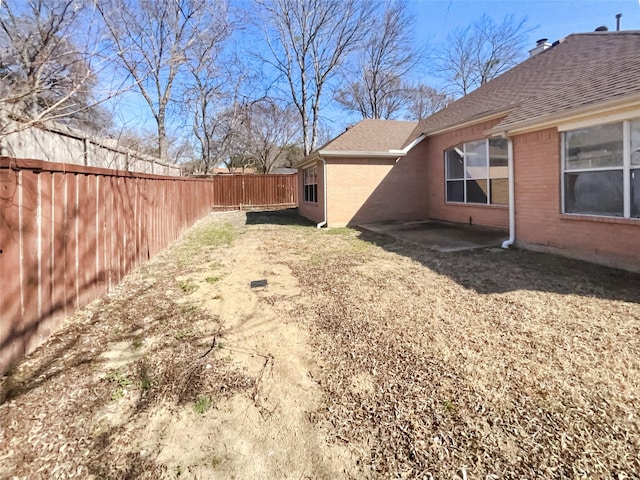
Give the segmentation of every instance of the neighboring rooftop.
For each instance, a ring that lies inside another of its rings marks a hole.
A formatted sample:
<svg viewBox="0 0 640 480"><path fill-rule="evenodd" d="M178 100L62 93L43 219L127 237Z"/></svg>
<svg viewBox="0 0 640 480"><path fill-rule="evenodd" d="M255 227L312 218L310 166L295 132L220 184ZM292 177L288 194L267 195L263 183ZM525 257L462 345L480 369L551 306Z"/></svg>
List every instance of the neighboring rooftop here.
<svg viewBox="0 0 640 480"><path fill-rule="evenodd" d="M378 152L387 152L401 149L409 136L417 126L419 122L411 122L390 120L372 119L364 119L355 125L347 129L340 135L318 149L322 151Z"/></svg>
<svg viewBox="0 0 640 480"><path fill-rule="evenodd" d="M422 134L428 134L466 122L500 113L506 115L494 129L508 130L516 126L539 123L548 117L618 99L640 97L640 31L621 31L572 34L550 48L529 58L491 81L449 105L444 109L421 121L404 143L405 146Z"/></svg>

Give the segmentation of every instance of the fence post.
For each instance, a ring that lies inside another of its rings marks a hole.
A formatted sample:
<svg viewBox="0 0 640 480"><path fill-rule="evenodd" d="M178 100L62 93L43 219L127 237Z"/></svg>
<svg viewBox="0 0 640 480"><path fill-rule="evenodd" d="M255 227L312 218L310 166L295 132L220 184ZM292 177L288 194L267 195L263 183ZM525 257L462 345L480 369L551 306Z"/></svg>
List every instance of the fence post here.
<svg viewBox="0 0 640 480"><path fill-rule="evenodd" d="M89 139L86 137L83 138L83 143L84 151L83 153L84 165L87 166L89 165Z"/></svg>

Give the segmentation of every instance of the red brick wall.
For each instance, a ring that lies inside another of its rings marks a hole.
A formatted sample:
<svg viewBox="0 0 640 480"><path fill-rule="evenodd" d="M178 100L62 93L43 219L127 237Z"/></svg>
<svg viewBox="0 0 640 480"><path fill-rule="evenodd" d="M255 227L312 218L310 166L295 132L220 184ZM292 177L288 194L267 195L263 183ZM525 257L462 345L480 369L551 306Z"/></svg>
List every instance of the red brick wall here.
<svg viewBox="0 0 640 480"><path fill-rule="evenodd" d="M513 137L514 153L516 212L516 240L518 245L534 249L546 250L595 262L633 270L640 270L640 257L637 249L640 244L640 220L629 220L613 218L591 217L562 214L561 190L560 137L555 128L551 128Z"/></svg>
<svg viewBox="0 0 640 480"><path fill-rule="evenodd" d="M446 203L445 188L444 151L449 148L460 143L475 140L486 138L484 132L498 123L500 119L496 119L438 135L429 138L424 142L426 146L424 154L427 164L426 181L429 209L427 214L430 218L454 222L468 223L504 229L508 228L508 206L465 204L454 204Z"/></svg>
<svg viewBox="0 0 640 480"><path fill-rule="evenodd" d="M317 191L318 203L305 202L304 197L304 169L298 169L298 209L300 215L316 223L321 223L324 219L324 183L323 162L318 160L317 165L318 180Z"/></svg>

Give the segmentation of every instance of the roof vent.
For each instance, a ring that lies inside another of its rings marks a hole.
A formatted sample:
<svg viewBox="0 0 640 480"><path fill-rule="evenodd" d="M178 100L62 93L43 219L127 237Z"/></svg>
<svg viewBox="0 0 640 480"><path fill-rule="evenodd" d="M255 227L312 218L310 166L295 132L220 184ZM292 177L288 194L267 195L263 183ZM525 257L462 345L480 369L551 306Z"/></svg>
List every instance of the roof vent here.
<svg viewBox="0 0 640 480"><path fill-rule="evenodd" d="M608 31L608 27L603 25L604 26L600 26L595 29L595 32L606 32Z"/></svg>
<svg viewBox="0 0 640 480"><path fill-rule="evenodd" d="M534 48L529 51L530 57L542 52L551 47L551 43L549 43L547 38L543 38L538 40L537 39L536 45Z"/></svg>

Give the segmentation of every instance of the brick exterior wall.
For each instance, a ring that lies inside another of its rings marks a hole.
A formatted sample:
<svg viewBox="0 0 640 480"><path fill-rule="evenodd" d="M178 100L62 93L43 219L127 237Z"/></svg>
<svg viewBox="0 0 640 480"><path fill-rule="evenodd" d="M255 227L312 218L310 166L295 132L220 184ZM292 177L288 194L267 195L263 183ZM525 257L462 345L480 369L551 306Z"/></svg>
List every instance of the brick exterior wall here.
<svg viewBox="0 0 640 480"><path fill-rule="evenodd" d="M498 123L500 118L430 137L424 143L426 148L424 153L427 169L425 181L428 194L428 200L429 208L427 216L433 219L491 227L503 229L508 229L508 206L465 204L454 204L446 202L445 190L444 151L451 147L464 142L486 138L484 132Z"/></svg>
<svg viewBox="0 0 640 480"><path fill-rule="evenodd" d="M369 223L391 220L416 220L428 218L427 195L425 184L426 167L424 156L424 146L419 143L407 156L397 159L331 159L327 161L328 192L328 218L330 226L354 226Z"/></svg>
<svg viewBox="0 0 640 480"><path fill-rule="evenodd" d="M532 249L551 252L630 270L640 271L640 259L636 250L640 244L640 220L634 220L600 217L592 217L562 214L561 189L560 136L556 128L552 128L513 137L514 148L516 227L516 245Z"/></svg>
<svg viewBox="0 0 640 480"><path fill-rule="evenodd" d="M508 229L508 206L446 204L445 195L444 150L459 143L485 138L484 132L501 120L497 119L431 137L416 146L407 156L396 161L392 159L331 159L327 161L328 193L328 226L351 226L387 220L413 220L432 219ZM515 181L516 245L530 249L547 251L629 270L640 271L640 258L637 253L637 247L640 243L640 220L566 215L562 215L561 188L560 137L556 127L513 136ZM300 170L300 214L316 222L324 219L322 162L318 162L318 204L304 203L302 186L303 176Z"/></svg>
<svg viewBox="0 0 640 480"><path fill-rule="evenodd" d="M317 191L318 203L306 202L304 199L304 169L298 169L298 210L300 215L316 223L321 223L324 219L324 179L323 162L318 160L317 165L318 180Z"/></svg>

